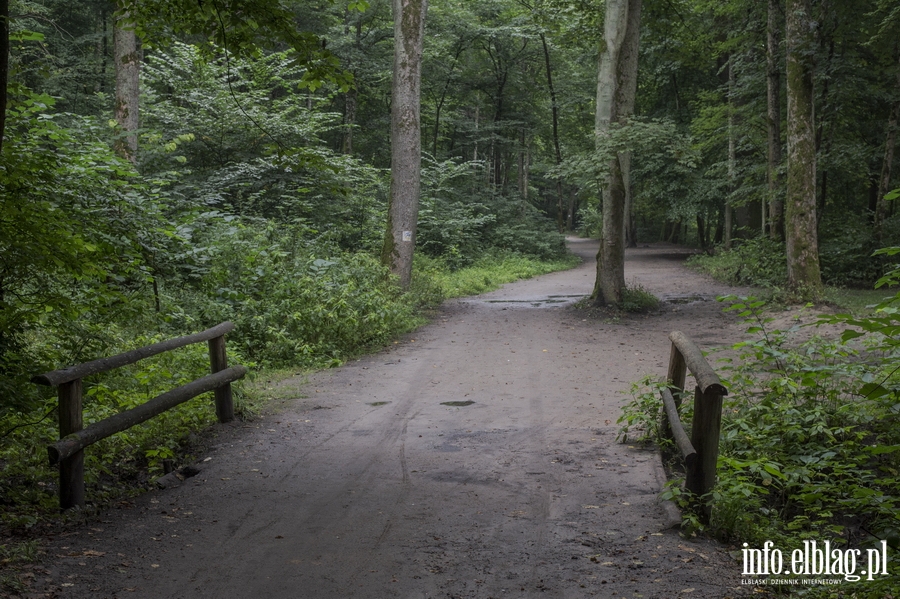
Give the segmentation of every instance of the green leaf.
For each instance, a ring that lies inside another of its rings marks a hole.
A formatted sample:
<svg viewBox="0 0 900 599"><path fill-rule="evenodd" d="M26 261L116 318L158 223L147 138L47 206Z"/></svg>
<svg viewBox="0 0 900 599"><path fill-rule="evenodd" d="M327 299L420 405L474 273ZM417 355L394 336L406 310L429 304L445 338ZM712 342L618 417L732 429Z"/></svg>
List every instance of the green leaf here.
<svg viewBox="0 0 900 599"><path fill-rule="evenodd" d="M891 391L878 383L865 383L858 393L860 395L867 399L875 399L882 397L891 393Z"/></svg>

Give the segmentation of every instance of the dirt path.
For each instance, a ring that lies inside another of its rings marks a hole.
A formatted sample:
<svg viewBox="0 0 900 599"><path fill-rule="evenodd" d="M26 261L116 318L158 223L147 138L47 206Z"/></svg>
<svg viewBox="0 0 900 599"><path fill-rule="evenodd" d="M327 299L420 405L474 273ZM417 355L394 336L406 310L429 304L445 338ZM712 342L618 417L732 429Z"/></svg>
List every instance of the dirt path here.
<svg viewBox="0 0 900 599"><path fill-rule="evenodd" d="M208 598L639 597L728 597L741 595L740 567L716 543L680 539L657 500L660 487L656 454L616 443L617 420L630 383L645 374L664 375L668 357L668 331L685 330L703 347L738 339L740 328L714 301L668 304L659 313L611 321L590 317L570 304L591 291L596 243L572 239L571 247L587 260L580 268L513 284L486 295L446 303L435 321L386 351L314 376L300 398L276 415L223 428L200 473L176 488L144 495L135 506L111 512L99 524L53 540L52 554L60 555L43 589L60 597ZM699 291L708 298L729 290L681 267L678 248L655 246L628 251L626 278L661 296L682 297Z"/></svg>

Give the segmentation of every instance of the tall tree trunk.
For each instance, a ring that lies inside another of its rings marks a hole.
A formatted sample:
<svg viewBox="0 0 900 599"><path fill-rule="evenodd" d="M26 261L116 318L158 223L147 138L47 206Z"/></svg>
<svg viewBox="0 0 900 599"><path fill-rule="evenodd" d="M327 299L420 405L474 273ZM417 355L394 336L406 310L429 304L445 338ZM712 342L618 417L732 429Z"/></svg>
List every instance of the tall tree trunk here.
<svg viewBox="0 0 900 599"><path fill-rule="evenodd" d="M137 163L138 142L140 74L140 51L137 37L127 13L121 12L116 18L114 37L115 71L116 83L114 112L116 121L123 133L116 143L116 152L133 163ZM120 2L119 9L123 11L124 7Z"/></svg>
<svg viewBox="0 0 900 599"><path fill-rule="evenodd" d="M574 189L570 189L568 206L567 215L567 229L571 231L575 231L575 215L577 208L577 200L576 193Z"/></svg>
<svg viewBox="0 0 900 599"><path fill-rule="evenodd" d="M725 203L724 244L725 250L732 250L732 237L734 214L734 210L731 204L731 195L736 189L736 145L734 131L734 118L735 112L734 99L735 75L733 67L734 58L732 54L728 60L728 113L727 120L728 150L727 163L728 189L729 193Z"/></svg>
<svg viewBox="0 0 900 599"><path fill-rule="evenodd" d="M345 93L344 121L344 125L342 145L342 153L348 155L353 155L353 130L355 125L358 93L356 87L352 87Z"/></svg>
<svg viewBox="0 0 900 599"><path fill-rule="evenodd" d="M549 48L544 34L540 32L540 37L542 44L544 54L547 82L549 93L551 98L552 130L555 153L556 164L560 165L562 161L558 128L558 104L557 97L553 82ZM563 197L562 182L558 177L556 182L557 196L557 223L558 229L561 233L565 228L565 223Z"/></svg>
<svg viewBox="0 0 900 599"><path fill-rule="evenodd" d="M0 0L0 152L2 150L6 121L6 111L8 91L9 55L9 0Z"/></svg>
<svg viewBox="0 0 900 599"><path fill-rule="evenodd" d="M421 144L420 125L420 88L425 16L427 9L427 0L393 0L394 40L394 56L391 111L391 175L390 204L384 245L382 251L382 262L390 267L391 271L399 277L401 289L406 290L410 287L420 191Z"/></svg>
<svg viewBox="0 0 900 599"><path fill-rule="evenodd" d="M626 247L633 248L637 247L637 231L634 218L633 203L633 196L630 176L631 156L629 152L620 156L620 160L622 164L623 174L626 190L624 212L624 229L625 243Z"/></svg>
<svg viewBox="0 0 900 599"><path fill-rule="evenodd" d="M782 194L783 180L778 171L782 161L781 138L780 71L778 65L778 24L779 0L769 0L768 5L767 40L767 115L768 155L767 176L769 196L769 234L772 240L784 240L784 225L783 220L784 202Z"/></svg>
<svg viewBox="0 0 900 599"><path fill-rule="evenodd" d="M598 137L607 134L611 122L623 123L633 112L636 92L641 0L607 0L604 29L604 45L600 57L595 130ZM624 253L625 248L624 229L625 209L628 181L628 160L623 161L621 155L613 158L610 165L610 175L603 193L603 229L600 249L598 255L597 276L593 295L596 305L621 304L625 287L624 270Z"/></svg>
<svg viewBox="0 0 900 599"><path fill-rule="evenodd" d="M884 199L889 190L891 180L897 130L900 119L900 64L898 64L895 92L897 95L891 110L887 125L884 157L879 181L874 218L874 234L880 244L883 240L883 224L888 214L888 202Z"/></svg>
<svg viewBox="0 0 900 599"><path fill-rule="evenodd" d="M816 195L816 152L813 81L813 70L810 57L813 53L814 38L809 0L788 0L786 12L788 136L786 211L785 223L788 284L793 291L808 299L818 299L821 295L822 287L817 244Z"/></svg>

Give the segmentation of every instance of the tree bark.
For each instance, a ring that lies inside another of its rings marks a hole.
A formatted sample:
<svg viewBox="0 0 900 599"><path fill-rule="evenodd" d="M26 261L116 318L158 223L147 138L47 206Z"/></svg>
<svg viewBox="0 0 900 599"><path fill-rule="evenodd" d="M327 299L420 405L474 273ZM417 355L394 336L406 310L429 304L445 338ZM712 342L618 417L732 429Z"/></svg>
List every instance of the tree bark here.
<svg viewBox="0 0 900 599"><path fill-rule="evenodd" d="M608 133L610 123L623 123L633 112L636 92L641 0L607 0L604 29L604 46L601 52L599 68L595 132L598 138ZM625 286L624 271L625 229L625 208L628 184L628 158L620 155L611 159L610 174L602 200L603 221L601 245L598 256L597 276L593 294L596 305L621 305Z"/></svg>
<svg viewBox="0 0 900 599"><path fill-rule="evenodd" d="M342 153L346 155L353 155L353 130L355 126L358 92L356 88L352 87L345 93L344 120L344 126L342 144Z"/></svg>
<svg viewBox="0 0 900 599"><path fill-rule="evenodd" d="M768 7L767 38L767 114L768 160L767 177L769 196L769 233L771 240L784 240L784 225L783 221L784 201L782 196L783 180L778 171L782 160L781 143L780 74L777 58L779 40L777 40L779 0L769 0Z"/></svg>
<svg viewBox="0 0 900 599"><path fill-rule="evenodd" d="M122 12L116 16L114 36L115 71L116 84L114 113L116 120L123 134L116 143L116 150L120 155L133 163L137 163L138 142L137 131L139 127L140 51L137 37L127 13ZM120 3L120 11L125 7Z"/></svg>
<svg viewBox="0 0 900 599"><path fill-rule="evenodd" d="M816 151L813 83L813 69L810 57L813 52L814 38L809 0L788 0L786 14L788 137L786 211L785 223L788 283L790 288L802 297L814 300L821 296L822 286L817 243L816 192Z"/></svg>
<svg viewBox="0 0 900 599"><path fill-rule="evenodd" d="M393 0L394 40L394 59L392 85L391 120L391 175L390 204L384 245L382 251L382 260L399 278L401 288L406 290L410 287L420 191L421 146L420 123L420 88L425 16L427 9L427 0Z"/></svg>
<svg viewBox="0 0 900 599"><path fill-rule="evenodd" d="M633 198L630 175L631 157L630 153L625 153L620 158L622 165L626 191L624 211L624 227L625 245L629 248L637 248L637 231L634 218L633 203Z"/></svg>
<svg viewBox="0 0 900 599"><path fill-rule="evenodd" d="M540 37L544 53L547 83L549 92L551 99L552 129L556 163L558 165L562 164L562 159L560 145L558 127L558 104L557 97L553 82L549 49L545 35L541 32ZM557 198L557 226L559 231L563 232L565 228L565 223L563 199L562 181L558 178L556 182Z"/></svg>
<svg viewBox="0 0 900 599"><path fill-rule="evenodd" d="M5 133L6 117L6 111L8 91L9 53L9 0L0 0L0 151L2 151L3 141Z"/></svg>
<svg viewBox="0 0 900 599"><path fill-rule="evenodd" d="M898 64L895 92L897 96L892 106L887 126L884 157L877 192L874 219L874 234L879 244L883 242L883 224L888 215L888 204L884 197L889 192L896 141L896 136L900 114L900 64Z"/></svg>
<svg viewBox="0 0 900 599"><path fill-rule="evenodd" d="M729 194L725 204L724 245L724 250L732 250L732 239L734 212L730 198L736 187L736 146L734 132L734 116L735 112L734 99L735 77L733 66L733 55L728 58L728 111L727 122L728 144L727 169Z"/></svg>

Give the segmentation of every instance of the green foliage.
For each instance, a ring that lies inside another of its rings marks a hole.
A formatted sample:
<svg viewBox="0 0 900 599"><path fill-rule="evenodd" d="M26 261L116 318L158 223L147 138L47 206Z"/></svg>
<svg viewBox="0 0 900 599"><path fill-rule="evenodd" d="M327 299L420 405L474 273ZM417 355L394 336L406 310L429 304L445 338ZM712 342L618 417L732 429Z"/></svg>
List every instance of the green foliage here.
<svg viewBox="0 0 900 599"><path fill-rule="evenodd" d="M660 411L661 407L660 392L665 386L652 376L646 376L641 381L633 383L630 389L632 399L623 406L622 413L616 422L621 425L617 439L624 443L637 442L650 443L661 442L660 425Z"/></svg>
<svg viewBox="0 0 900 599"><path fill-rule="evenodd" d="M473 295L495 290L503 284L555 271L571 268L577 265L578 259L572 255L553 261L545 261L511 252L493 251L476 260L469 266L457 269L448 268L441 260L417 255L415 259L413 291L416 291L415 276L427 277L439 291L431 291L432 301L421 301L424 305L436 303L433 298L449 298Z"/></svg>
<svg viewBox="0 0 900 599"><path fill-rule="evenodd" d="M7 509L7 525L25 529L53 509L55 479L39 459L47 442L55 438L53 393L28 382L33 374L105 356L157 340L198 331L227 319L238 325L229 338L231 361L264 368L333 366L422 322L417 309L437 304L444 296L467 293L567 265L563 239L532 205L485 183L482 163L462 160L431 161L425 169L418 273L411 293L404 296L372 254L383 236L389 176L358 158L332 149L349 128L322 82L343 86L350 80L336 70L331 53L304 46L315 36L291 41L292 50L263 53L254 45L264 34L280 40L289 25L285 6L254 2L240 10L231 2L188 5L169 1L143 3L133 15L149 49L143 61L140 144L138 168L116 156L111 148L122 133L111 119L106 63L90 64L101 35L78 37L89 57L75 58L44 19L63 18L80 32L99 31L105 17L86 8L67 13L62 3L52 0L47 10L35 8L28 18L34 34L17 25L15 39L20 45L44 38L53 58L17 55L15 76L64 95L60 104L90 113L89 117L54 111L54 99L13 82L0 175L0 417L3 498L23 509ZM169 460L184 460L185 438L212 421L208 401L199 398L142 426L127 431L88 449L89 494L96 502L114 496L111 480L127 480L139 488ZM86 421L99 420L202 374L208 368L200 348L86 381ZM172 31L199 33L220 44L195 46L171 40ZM37 61L48 60L63 70L77 63L78 74L47 78ZM335 11L321 15L322 24L364 16ZM234 393L245 409L255 409L253 400L238 384ZM181 10L181 21L158 20ZM353 2L350 11L363 10L365 3Z"/></svg>
<svg viewBox="0 0 900 599"><path fill-rule="evenodd" d="M422 196L417 233L417 248L430 257L439 257L452 269L471 265L487 251L496 248L545 261L561 260L566 254L563 236L554 231L551 222L541 216L532 205L512 197L499 196L482 187L479 180L483 173L483 164L449 160L439 163L427 158L422 173Z"/></svg>
<svg viewBox="0 0 900 599"><path fill-rule="evenodd" d="M697 156L690 144L690 139L678 131L675 123L668 120L651 120L632 118L624 125L612 124L607 135L597 138L593 151L573 156L552 172L559 176L578 181L585 187L591 188L598 192L605 186L612 158L623 153L631 153L636 173L644 174L647 178L656 177L661 179L684 178L695 164Z"/></svg>
<svg viewBox="0 0 900 599"><path fill-rule="evenodd" d="M656 310L659 306L659 299L641 286L637 285L632 287L626 287L623 291L622 303L620 307L623 311L633 313L643 313Z"/></svg>
<svg viewBox="0 0 900 599"><path fill-rule="evenodd" d="M119 159L100 138L101 127L95 120L68 114L51 114L52 98L30 93L15 100L8 112L7 134L0 163L0 389L5 395L0 410L24 407L35 395L22 389L28 377L27 369L37 362L58 359L61 350L48 348L50 354L33 354L26 340L32 331L77 320L89 311L110 312L122 298L146 279L147 273L140 264L141 251L159 233L158 209L155 200L137 180L131 165Z"/></svg>
<svg viewBox="0 0 900 599"><path fill-rule="evenodd" d="M825 217L821 227L820 249L822 276L826 283L839 286L860 286L869 287L886 272L887 261L874 256L879 245L871 233L871 224L867 215L850 213ZM883 224L883 244L900 243L900 217L892 217Z"/></svg>
<svg viewBox="0 0 900 599"><path fill-rule="evenodd" d="M331 152L322 139L337 127L340 115L308 107L308 97L295 86L303 71L287 53L275 53L255 59L234 59L228 67L222 62L208 62L195 46L174 43L166 52L153 53L143 71L148 90L143 116L146 129L141 168L165 187L170 217L185 223L178 231L187 237L202 227L202 216L211 212L291 223L304 238L315 237L349 250L370 249L378 245L386 212L386 185L384 174L352 157ZM237 78L239 85L223 86L222 81Z"/></svg>
<svg viewBox="0 0 900 599"><path fill-rule="evenodd" d="M786 260L784 244L764 237L755 237L738 243L732 251L721 251L711 256L700 254L690 257L686 264L719 280L735 285L747 285L766 288L783 288L786 283Z"/></svg>
<svg viewBox="0 0 900 599"><path fill-rule="evenodd" d="M853 324L838 342L818 337L799 342L792 341L792 331L768 330L763 302L750 298L731 298L731 309L748 319L750 338L733 346L735 356L722 359L718 368L729 391L723 409L717 484L711 493L712 517L709 530L723 538L758 546L768 539L784 549L794 549L808 539L864 548L876 545L882 539L895 539L899 522L900 488L898 484L900 437L897 420L900 415L900 381L896 366L900 353L896 327L884 327L891 314L859 319L832 317L824 321ZM647 391L640 390L622 420L628 425L639 424L652 433L660 402L651 384ZM897 574L874 583L864 581L852 586L870 597L896 586ZM670 487L665 495L675 500L682 496L676 487Z"/></svg>
<svg viewBox="0 0 900 599"><path fill-rule="evenodd" d="M146 43L161 47L166 46L178 35L204 36L213 44L239 56L259 56L261 44L272 45L277 41L290 46L296 61L304 69L299 84L314 90L326 83L334 84L346 91L352 83L352 75L339 69L339 62L314 33L306 31L297 31L294 14L290 7L280 0L219 0L215 2L194 2L190 0L143 0L128 3L123 7L141 39ZM369 2L347 2L348 10L365 11Z"/></svg>
<svg viewBox="0 0 900 599"><path fill-rule="evenodd" d="M209 248L208 269L197 285L200 294L194 315L184 311L177 291L172 298L173 316L184 320L200 317L204 323L232 319L237 326L233 341L247 357L267 366L309 365L336 365L362 348L383 343L391 336L408 329L416 322L411 304L402 296L384 268L370 254L326 253L326 248L291 246L291 233L271 229L266 231L231 223L213 235L221 240Z"/></svg>
<svg viewBox="0 0 900 599"><path fill-rule="evenodd" d="M185 461L183 450L192 433L215 421L215 412L210 393L191 400L144 423L96 443L85 451L85 481L89 503L96 505L121 497L149 483L148 475L161 475L160 460L176 456ZM55 418L34 418L35 412L8 410L0 418L0 462L3 466L0 487L4 501L0 516L4 525L12 529L27 529L58 511L57 484L58 473L46 463L46 446L59 438ZM205 344L200 343L84 380L84 421L87 425L136 406L159 394L208 374L209 360ZM131 331L117 326L106 331L107 340L119 342L107 348L113 354L160 341L169 336L159 334L129 338ZM45 412L56 404L55 394L48 388L39 411ZM231 359L240 363L241 356L233 351ZM52 346L53 339L42 342Z"/></svg>

